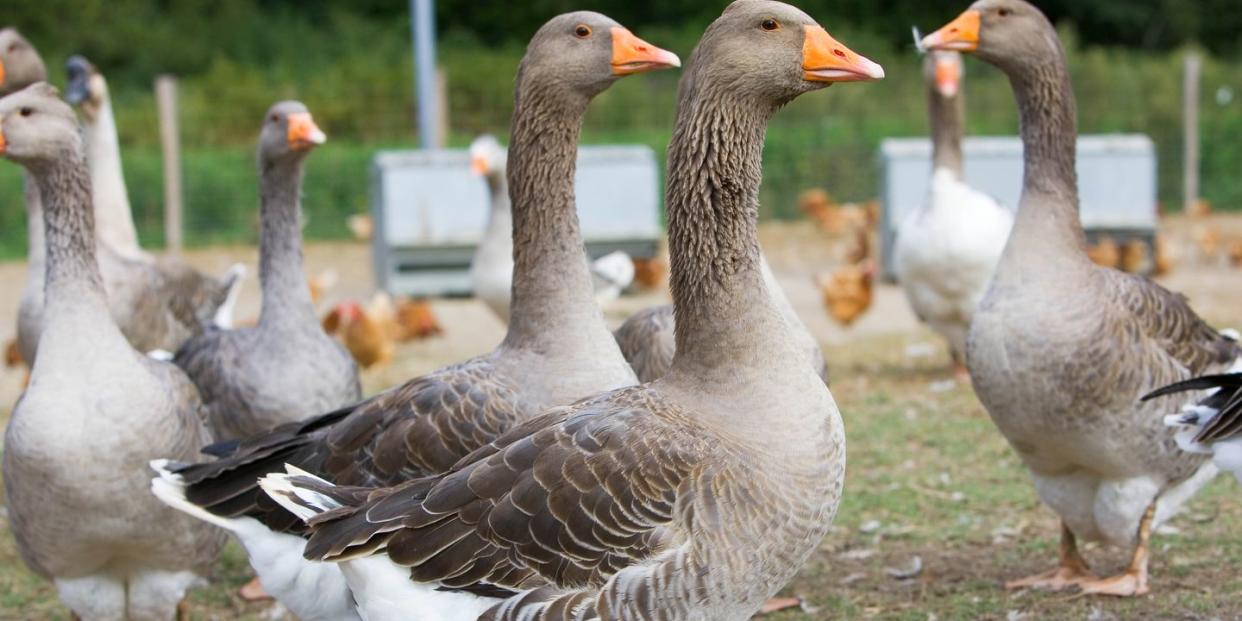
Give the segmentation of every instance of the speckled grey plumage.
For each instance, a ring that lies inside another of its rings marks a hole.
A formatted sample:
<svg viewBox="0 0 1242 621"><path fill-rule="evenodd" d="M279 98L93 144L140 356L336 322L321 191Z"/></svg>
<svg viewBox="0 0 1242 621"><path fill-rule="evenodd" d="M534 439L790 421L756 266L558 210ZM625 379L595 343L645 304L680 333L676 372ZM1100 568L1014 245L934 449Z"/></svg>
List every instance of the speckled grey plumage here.
<svg viewBox="0 0 1242 621"><path fill-rule="evenodd" d="M385 490L340 489L298 476L288 481L343 506L315 518L307 557L345 560L375 554L408 568L414 580L456 589L489 584L521 591L480 618L489 620L634 619L747 620L796 572L819 543L832 519L843 484L845 443L839 412L826 386L805 361L804 354L765 288L757 236L758 196L764 135L769 117L795 96L823 85L802 79L803 32L815 22L793 6L762 0L734 2L706 31L682 80L677 121L669 151L667 203L678 350L668 373L656 382L611 391L535 418L459 462L448 474ZM772 33L758 27L767 16L779 20L784 30ZM297 505L299 496L277 496Z"/></svg>
<svg viewBox="0 0 1242 621"><path fill-rule="evenodd" d="M310 149L291 149L288 138L291 115L308 114L300 102L283 102L273 105L264 118L258 148L260 188L260 277L263 295L260 317L257 326L232 330L212 330L187 342L176 354L175 363L184 369L204 394L210 427L218 440L242 438L352 403L362 398L357 365L343 347L323 331L314 310L303 270L300 223L300 195L305 159Z"/></svg>
<svg viewBox="0 0 1242 621"><path fill-rule="evenodd" d="M634 369L640 382L650 382L663 376L670 367L676 350L674 307L670 304L647 308L633 314L614 331L614 335L624 356ZM771 270L765 258L761 253L760 261L767 289L794 337L805 353L808 362L825 383L829 382L828 368L819 343L797 315Z"/></svg>
<svg viewBox="0 0 1242 621"><path fill-rule="evenodd" d="M74 115L49 85L39 84L0 100L0 127L8 143L6 157L24 165L35 178L44 201L47 268L44 326L29 386L18 403L6 432L3 470L10 522L21 556L33 571L56 582L62 601L84 619L115 618L170 619L187 586L206 575L224 543L224 533L165 508L147 493L146 461L165 454L192 461L208 436L199 418L201 403L194 387L178 369L134 351L110 319L95 257L89 183Z"/></svg>
<svg viewBox="0 0 1242 621"><path fill-rule="evenodd" d="M1204 465L1208 457L1180 452L1160 416L1171 409L1164 399L1139 404L1140 396L1166 383L1226 368L1240 353L1237 345L1208 326L1191 309L1185 299L1144 278L1097 266L1087 258L1079 216L1075 166L1076 108L1062 48L1052 26L1036 8L1020 0L984 0L973 5L983 13L978 54L1008 74L1019 106L1025 163L1023 191L1015 224L991 285L971 324L967 360L975 390L991 417L1030 470L1041 498L1052 507L1076 536L1128 547L1136 541L1139 520L1147 506L1158 498L1157 522L1165 518L1203 482L1196 478L1188 487L1172 492ZM1010 14L999 16L1000 2Z"/></svg>

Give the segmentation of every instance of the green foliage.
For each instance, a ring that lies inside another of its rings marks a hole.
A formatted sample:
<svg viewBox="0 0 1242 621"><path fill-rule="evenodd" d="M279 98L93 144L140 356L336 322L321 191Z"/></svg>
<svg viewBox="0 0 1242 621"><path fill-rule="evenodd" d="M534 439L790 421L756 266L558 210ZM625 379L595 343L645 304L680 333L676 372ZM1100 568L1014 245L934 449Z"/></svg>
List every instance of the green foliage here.
<svg viewBox="0 0 1242 621"><path fill-rule="evenodd" d="M160 241L162 204L157 125L150 83L156 72L180 74L179 99L187 199L186 237L192 243L251 240L255 213L253 143L262 114L274 100L293 97L306 102L331 141L310 159L306 198L309 236L346 236L343 214L365 210L369 188L368 155L379 147L413 145L412 63L405 2L370 0L352 3L220 0L206 14L197 3L144 0L18 0L9 14L45 54L54 82L63 82L60 61L73 51L83 51L107 74L114 98L127 176L141 235L149 242ZM806 187L823 186L841 200L862 200L877 194L876 148L883 137L927 134L925 95L919 60L910 49L906 24L938 25L958 10L910 0L877 3L835 0L833 12L820 0L800 2L812 15L832 15L825 23L838 39L885 65L889 77L875 84L840 86L801 98L773 119L765 152L764 216L794 217L796 195ZM688 58L699 33L720 5L694 0L647 2L543 0L507 4L438 0L442 30L439 60L447 78L451 143L460 146L484 130L504 135L512 108L513 76L527 37L547 15L572 8L605 9L647 39ZM1156 2L1101 2L1041 2L1052 14L1072 17L1082 30L1061 29L1069 52L1083 133L1136 132L1149 134L1158 146L1161 202L1181 206L1181 54L1100 45L1129 42L1133 29L1153 28ZM1242 208L1242 63L1205 55L1201 112L1203 195L1218 208ZM664 152L673 122L678 72L662 72L623 80L593 103L582 134L585 143L642 143ZM995 69L971 58L966 79L969 134L1015 134L1016 110L1007 80ZM25 233L19 170L0 166L0 256L21 255ZM1175 30L1192 27L1169 23L1144 46L1161 48ZM1191 3L1170 11L1180 20L1200 20ZM1219 105L1214 94L1224 87L1239 93L1233 101ZM1198 23L1196 32L1218 24Z"/></svg>

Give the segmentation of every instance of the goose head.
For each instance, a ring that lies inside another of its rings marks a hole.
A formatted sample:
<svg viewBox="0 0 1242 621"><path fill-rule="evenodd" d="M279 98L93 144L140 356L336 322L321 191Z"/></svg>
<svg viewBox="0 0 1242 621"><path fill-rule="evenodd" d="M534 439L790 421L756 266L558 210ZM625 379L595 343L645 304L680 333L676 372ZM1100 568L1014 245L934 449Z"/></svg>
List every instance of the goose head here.
<svg viewBox="0 0 1242 621"><path fill-rule="evenodd" d="M697 74L711 73L711 84L722 85L736 95L752 95L779 105L807 92L824 88L834 83L876 80L884 77L884 70L880 65L856 53L834 39L822 26L800 9L784 3L771 0L735 0L706 31L694 53L692 63ZM691 88L697 77L688 76Z"/></svg>
<svg viewBox="0 0 1242 621"><path fill-rule="evenodd" d="M43 61L32 45L15 28L2 28L0 32L0 97L22 89L36 82L46 81L47 75Z"/></svg>
<svg viewBox="0 0 1242 621"><path fill-rule="evenodd" d="M59 98L59 94L55 87L43 82L38 82L0 99L0 154L7 158L28 168L43 166L72 157L75 152L81 151L81 137L76 117L70 107Z"/></svg>
<svg viewBox="0 0 1242 621"><path fill-rule="evenodd" d="M1000 67L1025 67L1047 63L1053 50L1060 49L1056 33L1051 24L1039 9L1023 0L978 0L949 24L923 38L921 42L923 48L931 50L949 50L976 54L981 58Z"/></svg>
<svg viewBox="0 0 1242 621"><path fill-rule="evenodd" d="M305 105L297 101L283 101L272 105L266 113L259 140L259 152L260 160L270 162L301 159L317 146L324 143L327 137L314 122L310 112Z"/></svg>
<svg viewBox="0 0 1242 621"><path fill-rule="evenodd" d="M483 176L504 176L507 159L507 151L501 144L496 137L490 134L484 134L477 137L470 145L468 151L471 162L471 169L475 174Z"/></svg>
<svg viewBox="0 0 1242 621"><path fill-rule="evenodd" d="M614 20L602 14L589 11L578 11L560 15L549 20L533 36L519 70L519 79L537 79L557 97L578 102L582 105L624 76L681 66L676 54L647 43Z"/></svg>
<svg viewBox="0 0 1242 621"><path fill-rule="evenodd" d="M66 101L72 105L79 107L88 120L93 120L108 95L108 90L106 81L91 62L81 55L74 55L67 60L65 66L67 78L67 83L64 95Z"/></svg>
<svg viewBox="0 0 1242 621"><path fill-rule="evenodd" d="M926 83L930 85L941 98L951 99L957 96L961 88L961 84L964 73L964 65L960 53L955 51L939 50L934 50L926 55L924 62L924 76Z"/></svg>

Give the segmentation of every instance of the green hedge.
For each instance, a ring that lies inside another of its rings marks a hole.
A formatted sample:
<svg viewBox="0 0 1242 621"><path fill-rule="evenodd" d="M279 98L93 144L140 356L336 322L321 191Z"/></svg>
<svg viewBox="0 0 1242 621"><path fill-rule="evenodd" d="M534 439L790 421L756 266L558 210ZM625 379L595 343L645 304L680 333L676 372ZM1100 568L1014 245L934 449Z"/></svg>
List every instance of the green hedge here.
<svg viewBox="0 0 1242 621"><path fill-rule="evenodd" d="M342 57L312 53L301 63L286 59L259 68L218 58L205 73L183 80L180 92L184 173L187 196L186 239L191 244L253 241L255 234L255 185L252 142L265 109L277 98L300 98L308 104L331 141L311 158L306 183L307 236L314 238L345 237L345 215L366 210L369 188L368 159L376 149L413 146L411 64L405 39L377 35L373 43ZM837 38L885 65L889 77L875 84L839 86L800 98L773 120L765 152L764 216L795 217L795 196L806 187L822 186L840 200L863 200L877 194L876 146L886 136L926 136L928 126L919 58L909 51L891 51L881 36L834 26ZM1181 55L1101 48L1080 49L1072 32L1065 30L1083 133L1134 132L1150 134L1158 148L1161 201L1169 208L1181 207ZM466 37L451 36L441 41L441 61L448 77L452 144L461 146L482 130L503 134L510 114L514 72L521 47L486 47ZM1202 193L1218 210L1242 207L1242 65L1207 56L1204 63L1202 113ZM646 143L663 153L673 121L677 72L664 72L623 80L595 101L585 122L584 143ZM140 232L148 244L160 243L161 186L154 104L146 89L113 88L126 171ZM1006 79L995 69L971 58L967 63L968 131L973 134L1014 134L1017 127L1016 108ZM20 176L14 165L0 166L0 257L24 252ZM688 59L696 34L686 29L641 34ZM1217 90L1238 92L1233 101L1217 103Z"/></svg>

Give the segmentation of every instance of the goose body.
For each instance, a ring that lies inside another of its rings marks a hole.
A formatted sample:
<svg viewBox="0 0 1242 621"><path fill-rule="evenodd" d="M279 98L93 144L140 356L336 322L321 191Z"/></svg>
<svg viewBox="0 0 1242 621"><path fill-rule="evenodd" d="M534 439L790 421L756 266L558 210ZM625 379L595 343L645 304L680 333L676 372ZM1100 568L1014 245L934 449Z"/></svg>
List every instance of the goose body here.
<svg viewBox="0 0 1242 621"><path fill-rule="evenodd" d="M731 4L705 33L682 80L677 122L670 148L667 192L673 297L678 310L677 355L664 379L609 391L533 418L459 461L449 472L380 490L340 487L296 470L266 476L261 484L271 497L311 525L307 557L340 562L365 619L397 619L401 611L465 593L494 599L483 618L499 621L523 619L748 619L801 565L825 534L839 500L844 470L844 437L839 414L828 388L810 368L764 287L757 236L759 166L766 121L782 104L829 81L875 79L883 70L840 45L800 10L778 2L745 0ZM485 601L458 609L444 621L476 619ZM736 62L739 52L762 60L749 65ZM382 597L366 597L378 584L384 584Z"/></svg>
<svg viewBox="0 0 1242 621"><path fill-rule="evenodd" d="M54 582L62 602L82 619L171 619L187 588L203 580L224 543L222 532L165 508L145 494L144 464L155 455L170 455L189 462L210 438L199 418L201 402L193 384L176 368L135 351L109 317L102 281L93 255L94 239L89 183L74 115L47 84L38 84L0 100L0 133L6 156L31 170L43 199L47 246L47 289L39 356L33 366L30 384L15 408L5 436L3 470L10 521L22 560L36 573Z"/></svg>
<svg viewBox="0 0 1242 621"><path fill-rule="evenodd" d="M487 223L472 260L469 274L473 293L503 322L509 322L514 264L513 253L513 220L506 176L507 156L499 142L492 135L481 135L469 147L473 171L483 176L489 188L490 205ZM622 251L615 251L589 262L596 302L601 305L615 300L634 280L634 268L630 256Z"/></svg>
<svg viewBox="0 0 1242 621"><path fill-rule="evenodd" d="M357 366L345 349L321 329L304 277L299 224L301 215L300 194L304 161L311 150L326 139L300 102L280 102L272 106L265 117L259 140L260 212L262 235L260 246L260 276L264 299L257 326L231 330L213 329L187 342L177 351L174 360L198 386L206 403L209 424L217 440L241 439L290 422L357 402L362 397Z"/></svg>
<svg viewBox="0 0 1242 621"><path fill-rule="evenodd" d="M948 341L955 364L963 365L971 317L986 291L1014 221L1011 212L989 196L973 189L964 181L961 144L964 124L964 106L961 86L963 69L961 57L957 52L938 51L928 54L924 62L924 72L928 87L933 150L933 169L926 201L905 218L898 230L894 256L895 273L915 314Z"/></svg>
<svg viewBox="0 0 1242 621"><path fill-rule="evenodd" d="M986 291L1012 225L1012 215L992 198L970 187L952 169L940 168L933 172L927 201L923 207L909 214L900 227L895 248L895 271L911 306L917 316L948 341L955 360L961 363L971 319Z"/></svg>
<svg viewBox="0 0 1242 621"><path fill-rule="evenodd" d="M1010 587L1081 588L1084 592L1128 596L1146 593L1149 535L1216 473L1206 456L1182 452L1160 416L1171 405L1158 400L1140 403L1140 396L1164 384L1229 368L1242 353L1235 342L1206 325L1183 299L1146 279L1095 265L1087 258L1085 238L1079 219L1075 166L1076 110L1063 52L1054 29L1038 9L1022 0L980 0L953 23L922 41L928 48L973 51L1008 74L1019 106L1025 159L1023 191L1012 231L988 291L975 314L969 333L967 362L976 393L996 425L1030 470L1038 495L1063 521L1060 565L1053 571L1010 583ZM1076 548L1078 537L1134 549L1130 566L1121 575L1102 579L1094 576Z"/></svg>
<svg viewBox="0 0 1242 621"><path fill-rule="evenodd" d="M258 488L256 477L294 466L344 485L387 485L445 471L463 457L549 407L636 382L593 301L593 289L575 213L573 177L581 119L590 100L622 75L679 65L676 56L645 43L607 17L588 11L557 16L537 32L519 69L509 159L513 206L514 271L511 312L507 337L494 351L413 379L365 401L213 449L222 459L204 466L157 463L156 493L184 511L230 527L245 547L266 589L302 619L349 619L357 616L339 568L301 559L301 544L290 537L306 529L292 514L269 500ZM315 609L306 603L325 596L339 607ZM334 583L319 582L326 566Z"/></svg>

